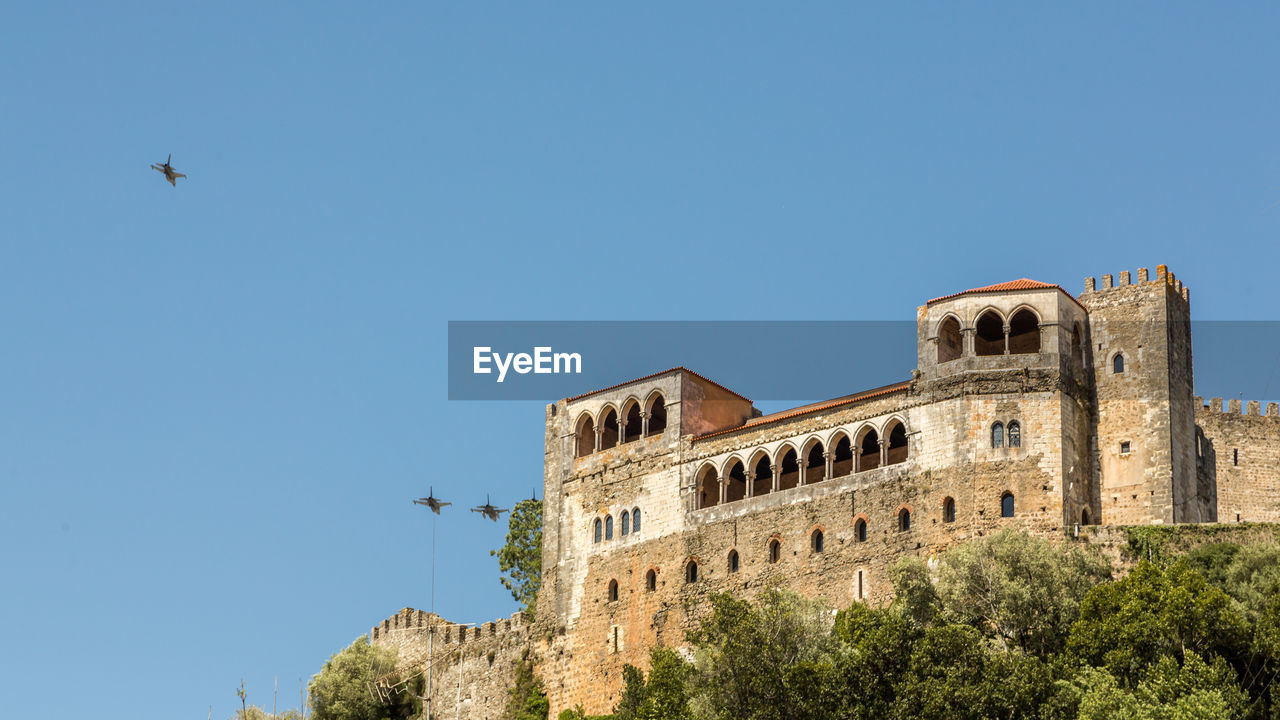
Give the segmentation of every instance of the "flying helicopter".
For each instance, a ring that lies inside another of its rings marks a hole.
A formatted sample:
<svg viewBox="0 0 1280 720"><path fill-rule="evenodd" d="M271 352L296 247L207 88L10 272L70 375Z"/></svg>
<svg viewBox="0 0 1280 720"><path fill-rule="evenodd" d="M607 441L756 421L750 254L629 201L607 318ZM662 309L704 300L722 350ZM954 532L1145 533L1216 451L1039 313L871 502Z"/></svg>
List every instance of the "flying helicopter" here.
<svg viewBox="0 0 1280 720"><path fill-rule="evenodd" d="M486 504L471 509L472 512L478 512L492 521L497 522L501 513L509 512L509 509L498 508L492 505L487 494L486 499Z"/></svg>
<svg viewBox="0 0 1280 720"><path fill-rule="evenodd" d="M176 171L171 165L171 153L164 164L152 164L151 168L163 173L166 179L176 188L176 178L187 178L185 174Z"/></svg>
<svg viewBox="0 0 1280 720"><path fill-rule="evenodd" d="M413 503L428 506L434 513L439 514L442 507L453 504L449 502L444 502L439 499L434 497L433 492L433 488L431 488L427 497L413 500Z"/></svg>

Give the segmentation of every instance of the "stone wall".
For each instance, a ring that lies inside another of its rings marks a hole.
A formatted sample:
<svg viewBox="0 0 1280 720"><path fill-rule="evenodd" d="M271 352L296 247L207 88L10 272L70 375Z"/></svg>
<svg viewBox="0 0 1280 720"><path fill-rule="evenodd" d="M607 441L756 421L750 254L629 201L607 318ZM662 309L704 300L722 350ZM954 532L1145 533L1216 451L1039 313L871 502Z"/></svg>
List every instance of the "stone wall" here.
<svg viewBox="0 0 1280 720"><path fill-rule="evenodd" d="M1195 422L1202 433L1198 456L1205 482L1217 485L1217 518L1221 523L1242 522L1280 522L1280 406L1273 402L1267 404L1264 415L1261 403L1252 400L1243 406L1239 399L1230 400L1225 407L1222 399L1214 398L1207 405L1196 397Z"/></svg>

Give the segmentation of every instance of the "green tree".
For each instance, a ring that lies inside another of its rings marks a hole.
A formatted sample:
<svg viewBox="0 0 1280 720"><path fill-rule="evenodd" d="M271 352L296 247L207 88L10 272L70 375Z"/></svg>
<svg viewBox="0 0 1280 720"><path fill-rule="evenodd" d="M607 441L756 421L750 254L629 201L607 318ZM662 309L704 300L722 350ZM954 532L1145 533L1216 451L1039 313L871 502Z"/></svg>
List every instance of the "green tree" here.
<svg viewBox="0 0 1280 720"><path fill-rule="evenodd" d="M534 499L519 501L513 508L509 520L509 527L504 547L490 552L498 557L500 571L505 575L499 580L510 591L517 602L521 603L527 613L533 614L541 581L542 545L542 501Z"/></svg>
<svg viewBox="0 0 1280 720"><path fill-rule="evenodd" d="M245 708L236 711L233 716L233 720L301 720L302 716L298 710L291 709L273 714L258 706L250 705Z"/></svg>
<svg viewBox="0 0 1280 720"><path fill-rule="evenodd" d="M1077 720L1232 720L1244 717L1249 697L1236 686L1234 673L1221 657L1207 662L1194 652L1188 652L1182 665L1169 656L1164 656L1153 666L1148 676L1132 691L1125 689L1114 677L1102 670L1090 668L1081 673L1078 683L1082 690Z"/></svg>
<svg viewBox="0 0 1280 720"><path fill-rule="evenodd" d="M1013 645L1045 658L1060 650L1079 614L1080 602L1093 586L1109 577L1111 567L1100 557L1063 544L1057 546L1019 531L1007 529L996 534L966 543L942 555L938 575L937 589L945 620L969 625L998 640L1005 649Z"/></svg>
<svg viewBox="0 0 1280 720"><path fill-rule="evenodd" d="M1079 621L1072 627L1067 650L1090 664L1107 669L1127 687L1134 687L1164 655L1183 662L1190 651L1201 655L1216 654L1236 659L1244 648L1249 631L1247 623L1225 592L1211 585L1183 559L1166 567L1144 560L1122 580L1093 587L1081 604Z"/></svg>
<svg viewBox="0 0 1280 720"><path fill-rule="evenodd" d="M670 648L655 647L650 650L650 670L647 682L640 670L628 664L624 666L624 690L615 709L613 717L617 720L685 720L690 718L688 683L693 672L693 666Z"/></svg>
<svg viewBox="0 0 1280 720"><path fill-rule="evenodd" d="M503 720L547 720L549 714L550 706L541 682L534 672L533 664L527 649L516 667L515 683L509 690L509 698L503 714Z"/></svg>
<svg viewBox="0 0 1280 720"><path fill-rule="evenodd" d="M931 579L928 567L921 559L911 556L905 556L889 569L889 574L894 590L894 609L915 625L924 626L932 623L942 610L942 604L937 591Z"/></svg>
<svg viewBox="0 0 1280 720"><path fill-rule="evenodd" d="M309 687L310 703L313 720L402 720L420 712L420 703L412 693L405 692L395 693L390 702L385 702L371 693L370 688L375 680L395 669L396 651L371 645L363 635L346 648L330 658L319 673L313 677Z"/></svg>

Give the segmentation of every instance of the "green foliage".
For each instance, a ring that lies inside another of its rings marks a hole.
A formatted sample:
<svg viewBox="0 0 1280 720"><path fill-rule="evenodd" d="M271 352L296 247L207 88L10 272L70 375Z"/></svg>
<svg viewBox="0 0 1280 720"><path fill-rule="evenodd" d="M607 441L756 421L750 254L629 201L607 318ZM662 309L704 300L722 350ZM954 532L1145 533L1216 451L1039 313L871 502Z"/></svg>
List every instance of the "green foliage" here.
<svg viewBox="0 0 1280 720"><path fill-rule="evenodd" d="M895 608L907 619L916 625L923 626L932 622L942 610L942 602L931 579L927 565L918 558L908 556L901 559L889 569L889 573L895 595Z"/></svg>
<svg viewBox="0 0 1280 720"><path fill-rule="evenodd" d="M1071 627L1079 614L1080 603L1090 588L1110 575L1109 565L1101 558L1067 545L1052 545L1046 541L1007 528L997 534L966 543L944 554L938 572L937 594L946 620L968 625L998 640L1006 650L1012 645L1043 658L1061 650Z"/></svg>
<svg viewBox="0 0 1280 720"><path fill-rule="evenodd" d="M410 693L397 693L392 701L386 704L374 696L369 689L375 679L394 670L396 655L394 651L369 645L367 637L362 636L327 661L320 673L314 676L309 687L311 717L315 720L403 720L420 712L420 702Z"/></svg>
<svg viewBox="0 0 1280 720"><path fill-rule="evenodd" d="M1169 656L1162 657L1153 667L1148 677L1132 691L1124 689L1115 677L1103 671L1091 668L1083 671L1077 682L1082 689L1077 718L1081 720L1228 720L1244 717L1249 697L1235 685L1235 675L1220 657L1208 664L1196 653L1187 653L1185 662L1181 665Z"/></svg>
<svg viewBox="0 0 1280 720"><path fill-rule="evenodd" d="M562 710L560 714L557 716L557 720L616 720L614 715L586 715L581 706L576 706L575 708Z"/></svg>
<svg viewBox="0 0 1280 720"><path fill-rule="evenodd" d="M1236 657L1244 646L1250 628L1225 592L1211 585L1183 559L1165 568L1144 560L1126 577L1116 582L1099 585L1092 589L1081 604L1079 620L1072 629L1067 647L1073 654L1088 663L1108 670L1128 687L1134 687L1162 657L1169 655L1182 662L1188 652Z"/></svg>
<svg viewBox="0 0 1280 720"><path fill-rule="evenodd" d="M547 720L551 708L540 680L534 673L533 664L527 650L516 668L515 684L509 689L509 697L502 716L503 720Z"/></svg>
<svg viewBox="0 0 1280 720"><path fill-rule="evenodd" d="M236 711L231 720L301 720L303 715L297 710L291 709L273 714L260 707L252 705L246 707Z"/></svg>
<svg viewBox="0 0 1280 720"><path fill-rule="evenodd" d="M670 648L655 647L650 650L650 673L647 683L642 672L631 665L624 666L624 676L625 688L613 715L616 720L684 720L692 718L689 708L689 680L693 672L693 667Z"/></svg>
<svg viewBox="0 0 1280 720"><path fill-rule="evenodd" d="M512 509L509 520L509 528L504 546L490 553L498 557L499 567L504 576L500 578L502 585L511 592L515 600L523 605L526 612L533 614L541 581L542 543L542 500L529 499L518 502Z"/></svg>

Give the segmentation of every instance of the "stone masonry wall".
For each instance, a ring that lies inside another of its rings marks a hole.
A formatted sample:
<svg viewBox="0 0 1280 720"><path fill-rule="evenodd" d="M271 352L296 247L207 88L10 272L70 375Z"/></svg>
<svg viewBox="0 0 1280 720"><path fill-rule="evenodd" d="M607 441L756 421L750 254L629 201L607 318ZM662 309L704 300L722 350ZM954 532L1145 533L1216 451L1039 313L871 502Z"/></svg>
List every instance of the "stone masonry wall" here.
<svg viewBox="0 0 1280 720"><path fill-rule="evenodd" d="M1280 406L1273 402L1266 405L1265 416L1259 401L1248 402L1242 415L1241 400L1231 399L1225 407L1221 398L1212 399L1207 406L1197 397L1195 421L1203 433L1199 456L1203 470L1217 486L1217 517L1220 522L1280 522Z"/></svg>

